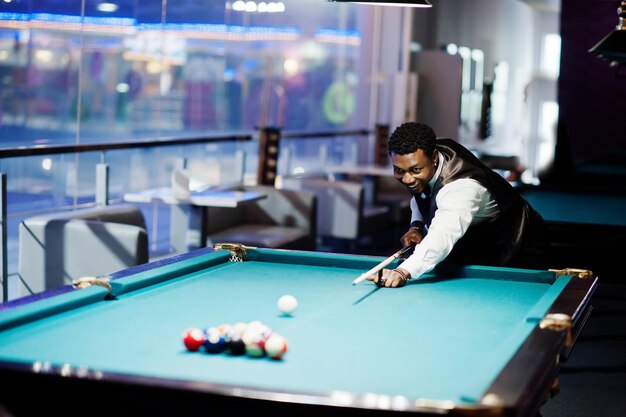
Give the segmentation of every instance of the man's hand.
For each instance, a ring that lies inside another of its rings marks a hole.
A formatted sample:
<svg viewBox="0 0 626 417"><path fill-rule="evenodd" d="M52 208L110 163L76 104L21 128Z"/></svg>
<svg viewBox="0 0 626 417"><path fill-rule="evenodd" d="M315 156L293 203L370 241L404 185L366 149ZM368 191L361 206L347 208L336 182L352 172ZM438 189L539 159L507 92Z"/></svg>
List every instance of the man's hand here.
<svg viewBox="0 0 626 417"><path fill-rule="evenodd" d="M403 246L406 246L412 244L419 244L424 238L424 234L422 229L415 227L411 227L400 239Z"/></svg>
<svg viewBox="0 0 626 417"><path fill-rule="evenodd" d="M383 269L376 274L370 275L366 280L372 281L379 287L395 288L404 286L409 280L411 276L409 272L403 269Z"/></svg>

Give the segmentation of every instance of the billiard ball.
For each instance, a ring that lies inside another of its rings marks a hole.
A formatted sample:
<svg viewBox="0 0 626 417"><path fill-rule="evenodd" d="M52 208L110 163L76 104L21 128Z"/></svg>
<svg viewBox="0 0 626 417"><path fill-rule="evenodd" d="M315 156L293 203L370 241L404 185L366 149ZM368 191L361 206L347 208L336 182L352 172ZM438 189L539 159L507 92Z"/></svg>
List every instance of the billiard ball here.
<svg viewBox="0 0 626 417"><path fill-rule="evenodd" d="M281 359L287 350L287 340L281 335L277 333L272 333L267 339L264 344L264 349L268 357L276 360Z"/></svg>
<svg viewBox="0 0 626 417"><path fill-rule="evenodd" d="M291 314L296 309L298 305L298 301L294 296L290 295L284 295L279 298L277 305L278 309L284 314Z"/></svg>
<svg viewBox="0 0 626 417"><path fill-rule="evenodd" d="M262 337L266 337L270 335L272 333L272 329L267 325L259 321L253 321L249 323L248 322L248 326L244 332L244 333L248 333L250 332L255 333L259 333Z"/></svg>
<svg viewBox="0 0 626 417"><path fill-rule="evenodd" d="M183 342L186 348L190 351L198 351L201 346L203 345L204 341L204 333L200 329L196 328L187 328L183 333Z"/></svg>
<svg viewBox="0 0 626 417"><path fill-rule="evenodd" d="M232 355L242 355L246 353L246 347L244 342L240 334L231 334L226 342L228 353Z"/></svg>
<svg viewBox="0 0 626 417"><path fill-rule="evenodd" d="M244 333L248 326L248 324L244 322L238 322L234 324L227 330L227 334L230 336L235 335L235 334L240 336Z"/></svg>
<svg viewBox="0 0 626 417"><path fill-rule="evenodd" d="M203 345L207 353L220 353L226 350L226 340L225 335L221 333L219 329L215 327L211 327L204 330L204 340Z"/></svg>
<svg viewBox="0 0 626 417"><path fill-rule="evenodd" d="M245 352L248 356L255 357L261 357L265 355L262 342L264 337L261 329L248 329L243 333L242 338L244 342L245 348Z"/></svg>
<svg viewBox="0 0 626 417"><path fill-rule="evenodd" d="M253 329L259 329L267 326L262 322L258 320L253 320L255 321L250 321L247 325L247 326L246 330Z"/></svg>
<svg viewBox="0 0 626 417"><path fill-rule="evenodd" d="M228 333L232 327L230 324L226 323L223 323L217 326L217 328L221 334L225 335L229 334Z"/></svg>

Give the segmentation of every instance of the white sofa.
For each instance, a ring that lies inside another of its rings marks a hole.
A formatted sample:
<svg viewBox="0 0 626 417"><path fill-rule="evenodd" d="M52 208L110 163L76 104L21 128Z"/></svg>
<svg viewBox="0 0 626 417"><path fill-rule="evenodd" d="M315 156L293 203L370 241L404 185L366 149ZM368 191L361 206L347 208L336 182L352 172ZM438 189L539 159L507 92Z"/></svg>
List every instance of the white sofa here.
<svg viewBox="0 0 626 417"><path fill-rule="evenodd" d="M100 276L149 261L149 243L144 218L140 209L133 205L120 204L61 212L28 218L22 221L19 226L19 249L18 270L20 281L18 291L19 297L70 284L72 280L85 276Z"/></svg>

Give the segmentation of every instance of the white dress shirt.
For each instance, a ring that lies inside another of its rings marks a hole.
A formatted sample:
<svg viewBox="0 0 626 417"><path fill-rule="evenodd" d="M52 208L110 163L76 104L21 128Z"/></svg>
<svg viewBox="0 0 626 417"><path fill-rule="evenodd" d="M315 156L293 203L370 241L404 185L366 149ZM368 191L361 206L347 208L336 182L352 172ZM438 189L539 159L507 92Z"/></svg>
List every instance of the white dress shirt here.
<svg viewBox="0 0 626 417"><path fill-rule="evenodd" d="M451 252L455 244L465 233L471 224L477 224L496 216L499 212L498 207L490 192L476 180L463 177L445 185L439 190L436 196L437 209L425 236L421 243L417 245L412 255L397 267L407 270L413 278L418 278L423 274L430 271ZM423 218L413 197L411 203L412 217L411 221L422 220ZM438 161L442 161L429 185L432 189L441 172L444 160L440 153Z"/></svg>

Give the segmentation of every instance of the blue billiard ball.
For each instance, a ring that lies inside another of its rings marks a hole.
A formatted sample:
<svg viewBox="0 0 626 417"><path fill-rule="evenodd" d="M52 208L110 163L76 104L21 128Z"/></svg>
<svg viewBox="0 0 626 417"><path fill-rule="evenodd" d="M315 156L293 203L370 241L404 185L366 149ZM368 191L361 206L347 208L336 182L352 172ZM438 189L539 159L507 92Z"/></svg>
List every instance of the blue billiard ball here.
<svg viewBox="0 0 626 417"><path fill-rule="evenodd" d="M204 341L203 345L207 353L220 353L226 350L227 346L227 342L225 336L217 327L211 327L204 330Z"/></svg>

